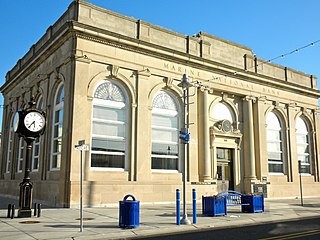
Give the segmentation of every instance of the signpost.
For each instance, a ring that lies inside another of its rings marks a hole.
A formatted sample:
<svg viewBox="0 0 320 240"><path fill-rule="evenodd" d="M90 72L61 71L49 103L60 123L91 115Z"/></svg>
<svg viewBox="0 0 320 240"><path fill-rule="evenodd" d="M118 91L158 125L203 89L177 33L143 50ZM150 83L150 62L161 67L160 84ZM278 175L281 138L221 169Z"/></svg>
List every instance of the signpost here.
<svg viewBox="0 0 320 240"><path fill-rule="evenodd" d="M85 144L85 140L79 140L78 143L78 145L75 145L75 150L81 151L80 152L80 232L83 232L83 202L82 198L83 188L83 172L82 167L83 169L82 152L84 151L88 151L89 149L89 145Z"/></svg>
<svg viewBox="0 0 320 240"><path fill-rule="evenodd" d="M301 177L302 173L301 164L301 160L299 160L298 163L299 172L300 186L301 203L301 206L303 206L303 199L302 184L302 175Z"/></svg>

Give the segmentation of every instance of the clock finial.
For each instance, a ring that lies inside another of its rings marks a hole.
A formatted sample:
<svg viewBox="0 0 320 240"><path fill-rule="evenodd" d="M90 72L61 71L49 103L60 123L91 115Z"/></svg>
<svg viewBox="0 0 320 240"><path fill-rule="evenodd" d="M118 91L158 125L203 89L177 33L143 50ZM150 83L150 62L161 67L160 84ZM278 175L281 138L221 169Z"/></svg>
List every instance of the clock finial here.
<svg viewBox="0 0 320 240"><path fill-rule="evenodd" d="M33 108L36 104L34 96L32 95L29 102L28 103L30 108Z"/></svg>

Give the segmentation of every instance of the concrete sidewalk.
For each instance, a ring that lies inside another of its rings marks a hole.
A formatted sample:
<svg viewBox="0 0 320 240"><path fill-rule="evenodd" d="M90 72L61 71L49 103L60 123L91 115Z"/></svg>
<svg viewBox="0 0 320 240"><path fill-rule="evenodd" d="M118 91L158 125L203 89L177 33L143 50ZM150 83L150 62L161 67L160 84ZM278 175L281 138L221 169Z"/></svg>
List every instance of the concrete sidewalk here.
<svg viewBox="0 0 320 240"><path fill-rule="evenodd" d="M64 209L58 208L42 209L41 217L7 219L7 210L2 207L0 211L0 237L2 240L13 239L25 240L38 239L127 239L158 234L163 234L173 232L195 231L210 228L223 228L241 226L251 224L259 224L276 221L281 221L290 219L320 216L320 198L305 198L303 208L300 204L300 199L291 199L265 200L265 213L241 213L240 207L228 207L228 216L212 217L201 216L201 200L197 208L197 224L176 226L175 204L145 204L141 203L140 210L140 226L134 229L122 229L118 227L119 215L119 211L118 206L98 208L84 208L84 231L80 233L79 209ZM192 211L191 206L188 206L189 219L192 221ZM6 202L0 197L2 205Z"/></svg>

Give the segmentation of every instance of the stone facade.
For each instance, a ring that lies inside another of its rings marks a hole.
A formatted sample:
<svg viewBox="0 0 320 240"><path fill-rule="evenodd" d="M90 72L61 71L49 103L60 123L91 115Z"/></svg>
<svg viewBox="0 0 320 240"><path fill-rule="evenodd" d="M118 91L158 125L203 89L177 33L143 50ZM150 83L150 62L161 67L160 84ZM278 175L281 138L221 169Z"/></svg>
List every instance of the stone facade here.
<svg viewBox="0 0 320 240"><path fill-rule="evenodd" d="M129 193L134 194L138 200L145 202L175 201L175 190L182 187L183 152L181 144L177 144L178 130L182 125L182 89L178 87L183 74L187 73L193 85L189 90L188 119L190 123L191 140L188 145L187 166L187 197L191 200L191 189L195 188L200 196L206 194L213 194L228 189L249 193L263 189L270 198L299 196L298 156L304 160L303 189L305 196L320 196L319 168L319 127L317 78L285 67L270 63L256 57L250 48L201 32L196 36L186 36L145 22L121 15L80 0L72 2L68 9L54 25L50 26L45 34L7 74L5 84L0 88L4 98L2 151L0 170L0 194L18 196L24 168L23 150L18 137L12 130L12 116L20 108L25 106L32 95L41 100L47 115L47 129L35 147L39 163L33 160L31 179L33 183L33 199L54 206L70 207L79 203L80 153L73 148L82 139L91 146L90 151L83 153L84 183L84 204L90 206L116 203ZM166 112L155 104L160 92L176 107ZM96 114L102 105L105 111L111 111L119 117L115 120L112 115L107 115L106 121ZM178 123L168 128L156 126L162 118L165 124L178 118ZM272 128L267 116L276 116L280 128ZM300 120L308 131L301 134L297 124ZM108 166L98 159L113 155ZM98 141L118 146L113 148L104 146L97 147ZM105 128L98 129L99 123L106 127L105 139L99 138ZM155 148L168 143L167 153ZM167 135L171 137L171 141L158 139ZM118 158L123 160L123 165L116 167ZM158 163L166 164L167 159L171 165L159 167ZM102 102L99 93L106 97ZM124 100L115 100L116 95ZM109 136L114 130L116 136ZM159 150L164 155L159 158Z"/></svg>

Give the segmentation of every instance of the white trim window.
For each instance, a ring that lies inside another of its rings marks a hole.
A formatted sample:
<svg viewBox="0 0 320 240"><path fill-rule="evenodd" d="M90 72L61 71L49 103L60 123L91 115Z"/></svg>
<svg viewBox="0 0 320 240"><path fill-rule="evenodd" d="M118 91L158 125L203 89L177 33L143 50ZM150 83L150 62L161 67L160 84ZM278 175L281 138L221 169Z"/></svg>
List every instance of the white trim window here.
<svg viewBox="0 0 320 240"><path fill-rule="evenodd" d="M267 139L268 161L268 165L269 173L282 174L284 173L283 151L283 130L281 126L281 123L277 115L273 112L269 112L266 119L267 128L266 126L267 134Z"/></svg>
<svg viewBox="0 0 320 240"><path fill-rule="evenodd" d="M93 103L92 128L91 151L91 168L114 170L127 170L128 135L127 131L128 119L128 107L127 96L124 90L117 84L113 81L104 81L102 84L98 85L94 93Z"/></svg>
<svg viewBox="0 0 320 240"><path fill-rule="evenodd" d="M21 137L20 136L19 143L19 148L18 148L19 150L18 154L17 158L18 156L17 167L17 172L22 172L23 165L24 155L23 156L24 150L24 139Z"/></svg>
<svg viewBox="0 0 320 240"><path fill-rule="evenodd" d="M13 141L14 136L13 123L13 118L12 116L10 123L9 133L8 144L7 160L6 163L6 173L9 173L11 169L12 157Z"/></svg>
<svg viewBox="0 0 320 240"><path fill-rule="evenodd" d="M54 99L54 110L53 119L52 140L52 145L51 143L52 148L51 155L50 170L58 170L60 169L61 159L62 139L63 125L63 121L64 99L64 85L62 84L61 83L57 89L56 95Z"/></svg>
<svg viewBox="0 0 320 240"><path fill-rule="evenodd" d="M179 169L179 113L175 99L167 93L163 91L158 92L153 99L152 108L152 153L151 166L152 170L178 171Z"/></svg>
<svg viewBox="0 0 320 240"><path fill-rule="evenodd" d="M297 150L297 154L298 162L300 159L301 163L301 173L306 174L311 174L312 172L310 154L310 136L307 125L304 119L300 117L298 117L296 121L296 134Z"/></svg>
<svg viewBox="0 0 320 240"><path fill-rule="evenodd" d="M41 135L39 138L35 139L35 141L33 143L33 149L32 160L31 171L35 172L38 171L39 167L40 149L40 145ZM43 97L41 96L38 100L37 104L37 108L42 110L43 108Z"/></svg>

